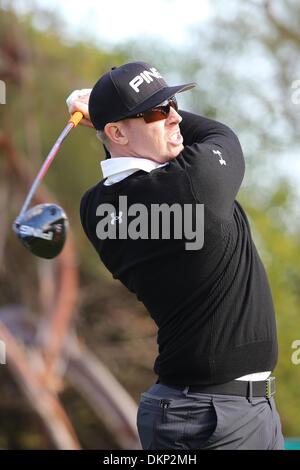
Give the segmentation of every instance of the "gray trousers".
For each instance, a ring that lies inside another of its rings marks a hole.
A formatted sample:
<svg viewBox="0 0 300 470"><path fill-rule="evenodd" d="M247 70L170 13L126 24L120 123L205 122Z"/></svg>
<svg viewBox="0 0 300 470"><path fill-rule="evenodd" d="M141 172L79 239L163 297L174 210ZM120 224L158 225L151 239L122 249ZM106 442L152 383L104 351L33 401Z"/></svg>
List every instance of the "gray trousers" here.
<svg viewBox="0 0 300 470"><path fill-rule="evenodd" d="M254 397L250 402L247 398L238 396L189 392L188 387L183 391L161 384L155 384L147 392L142 393L137 416L137 426L143 450L180 449L185 450L210 449L247 450L245 449L277 450L284 449L284 441L282 433L280 420L273 397L269 400L263 397Z"/></svg>

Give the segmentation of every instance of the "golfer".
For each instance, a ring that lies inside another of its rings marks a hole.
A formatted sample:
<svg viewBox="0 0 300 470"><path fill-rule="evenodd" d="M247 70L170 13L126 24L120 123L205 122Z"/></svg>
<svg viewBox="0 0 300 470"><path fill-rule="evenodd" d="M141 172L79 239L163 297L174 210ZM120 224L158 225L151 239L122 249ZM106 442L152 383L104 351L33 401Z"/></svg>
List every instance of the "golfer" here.
<svg viewBox="0 0 300 470"><path fill-rule="evenodd" d="M137 418L137 425L143 449L284 449L280 420L274 401L275 378L271 375L277 361L277 343L275 317L271 293L265 270L253 241L246 214L236 198L244 176L245 163L238 138L230 128L218 121L178 109L176 95L195 87L194 82L170 87L156 68L144 62L133 62L111 69L99 79L92 90L74 91L67 101L70 112L83 111L86 126L94 127L106 151L106 160L101 163L104 179L86 192L81 200L80 215L84 230L107 269L143 302L158 328L158 356L153 367L158 381L141 395ZM157 208L161 208L162 220L159 226L152 216L157 213ZM193 245L189 227L196 227Z"/></svg>

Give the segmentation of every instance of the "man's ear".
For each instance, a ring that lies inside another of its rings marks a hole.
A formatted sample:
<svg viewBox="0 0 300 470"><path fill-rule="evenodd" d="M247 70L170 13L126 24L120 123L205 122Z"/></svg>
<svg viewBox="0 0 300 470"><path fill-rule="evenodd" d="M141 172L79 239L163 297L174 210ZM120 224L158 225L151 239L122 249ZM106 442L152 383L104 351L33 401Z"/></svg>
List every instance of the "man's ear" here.
<svg viewBox="0 0 300 470"><path fill-rule="evenodd" d="M118 122L114 123L107 123L104 128L104 131L110 140L114 143L118 145L125 145L128 143L128 139L125 127L121 122Z"/></svg>

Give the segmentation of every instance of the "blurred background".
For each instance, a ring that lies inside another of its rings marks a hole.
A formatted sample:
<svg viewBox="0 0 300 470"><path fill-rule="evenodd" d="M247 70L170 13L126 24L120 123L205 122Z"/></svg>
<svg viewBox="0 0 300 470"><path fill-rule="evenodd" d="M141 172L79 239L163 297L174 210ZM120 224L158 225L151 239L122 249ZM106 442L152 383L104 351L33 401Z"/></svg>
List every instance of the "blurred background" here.
<svg viewBox="0 0 300 470"><path fill-rule="evenodd" d="M6 364L0 364L0 449L44 449L65 448L106 449L139 448L134 421L140 394L156 380L152 368L157 351L155 326L141 303L107 272L82 231L79 216L79 203L84 192L102 178L100 161L104 156L94 131L80 126L67 138L33 202L58 202L66 211L70 224L70 235L61 256L51 261L36 258L22 247L11 228L32 182L46 156L68 119L65 100L72 90L92 87L101 74L113 66L132 60L143 60L156 66L170 83L196 81L199 87L179 97L179 107L217 119L234 129L240 139L246 159L246 176L238 198L249 216L255 241L268 272L275 304L279 344L279 362L274 372L277 378L277 403L288 448L297 447L296 438L300 436L299 386L300 382L300 302L300 225L299 221L300 179L299 133L300 127L300 4L297 0L253 1L188 0L184 3L174 0L96 2L88 0L81 4L67 0L0 1L0 78L1 82L0 125L0 339L6 347Z"/></svg>

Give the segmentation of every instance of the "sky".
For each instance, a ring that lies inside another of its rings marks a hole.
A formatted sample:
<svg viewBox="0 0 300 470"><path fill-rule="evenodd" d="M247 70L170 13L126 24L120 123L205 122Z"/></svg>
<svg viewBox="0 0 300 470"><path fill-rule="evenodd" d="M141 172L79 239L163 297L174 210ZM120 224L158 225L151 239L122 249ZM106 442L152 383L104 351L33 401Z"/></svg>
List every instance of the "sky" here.
<svg viewBox="0 0 300 470"><path fill-rule="evenodd" d="M35 5L58 12L66 22L67 34L80 36L80 31L89 37L94 38L109 45L113 45L132 38L143 38L152 37L169 42L179 47L185 43L189 30L200 23L209 19L212 12L211 0L189 0L185 3L181 0L116 0L110 1L85 0L81 2L70 0L15 0L12 2L20 11L33 10ZM12 3L8 0L4 0L3 3Z"/></svg>

